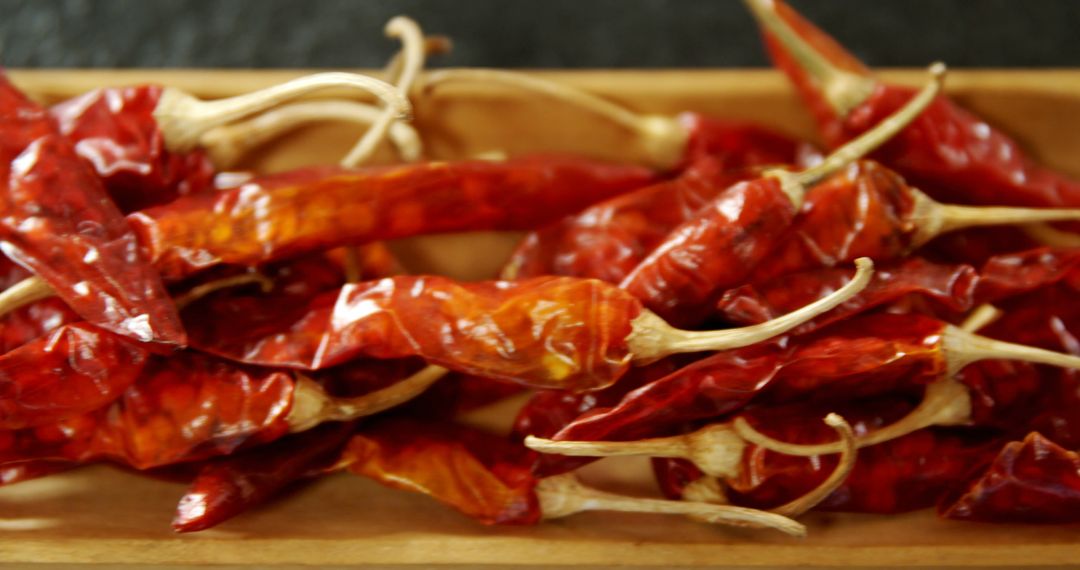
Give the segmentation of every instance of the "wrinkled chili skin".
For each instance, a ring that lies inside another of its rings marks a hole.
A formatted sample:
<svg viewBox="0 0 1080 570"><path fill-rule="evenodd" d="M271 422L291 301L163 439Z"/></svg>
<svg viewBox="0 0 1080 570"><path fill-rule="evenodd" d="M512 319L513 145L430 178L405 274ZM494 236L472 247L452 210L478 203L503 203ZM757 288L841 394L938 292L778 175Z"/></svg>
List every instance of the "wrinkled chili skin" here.
<svg viewBox="0 0 1080 570"><path fill-rule="evenodd" d="M252 330L242 319L205 320L199 325L192 323L192 338L200 349L245 363L315 370L337 365L358 357L397 358L416 356L456 371L543 388L558 388L576 391L600 389L615 382L629 368L631 355L626 341L641 307L636 299L612 286L599 281L547 276L524 281L461 283L439 276L400 276L346 286L339 291L316 297L294 320Z"/></svg>
<svg viewBox="0 0 1080 570"><path fill-rule="evenodd" d="M349 442L339 462L355 474L367 477L389 487L425 494L485 524L504 524L527 525L539 523L541 515L538 499L534 490L536 481L525 464L526 450L504 438L461 425L447 422L428 422L411 418L391 418L364 425Z"/></svg>
<svg viewBox="0 0 1080 570"><path fill-rule="evenodd" d="M764 177L734 185L724 191L685 222L677 227L620 283L620 287L642 300L645 306L676 326L687 326L699 323L708 316L709 307L721 292L743 283L755 268L777 245L778 240L795 216L795 209L775 178Z"/></svg>
<svg viewBox="0 0 1080 570"><path fill-rule="evenodd" d="M82 463L109 460L139 469L145 469L228 454L241 447L274 440L288 432L286 417L291 407L295 383L290 376L280 372L242 368L194 353L183 352L169 357L155 357L144 369L136 383L127 389L118 400L103 408L46 425L18 430L0 432L0 466L30 460L61 460Z"/></svg>
<svg viewBox="0 0 1080 570"><path fill-rule="evenodd" d="M801 270L833 267L839 264L851 262L860 257L869 257L879 264L905 256L915 245L913 240L917 226L913 218L915 202L909 187L900 176L877 163L863 160L855 162L816 186L807 194L801 210L781 239L777 240L778 246L755 269L749 281L758 282Z"/></svg>
<svg viewBox="0 0 1080 570"><path fill-rule="evenodd" d="M912 258L896 266L877 267L870 283L865 289L835 309L794 329L791 334L799 335L808 333L883 305L901 300L910 295L916 295L931 300L946 313L953 314L969 310L974 306L977 288L982 284L981 276L969 265L944 265L931 263L919 258ZM827 268L802 271L786 275L781 279L768 280L746 285L727 291L717 303L718 314L726 321L741 324L755 324L769 320L820 300L850 282L854 274L849 268ZM1004 283L995 282L994 286L1003 288Z"/></svg>
<svg viewBox="0 0 1080 570"><path fill-rule="evenodd" d="M1071 523L1080 521L1080 456L1054 443L1037 432L1032 432L1022 441L1013 441L1004 446L988 467L965 487L944 498L938 506L939 512L944 518L987 522L1030 523Z"/></svg>
<svg viewBox="0 0 1080 570"><path fill-rule="evenodd" d="M127 218L137 233L145 252L166 279L176 279L218 264L255 265L319 249L433 233L476 230L531 230L606 198L647 185L655 176L641 167L593 162L569 157L532 157L497 163L488 161L440 162L359 170L316 168L311 176L263 177L220 192L188 196L167 205L132 214Z"/></svg>
<svg viewBox="0 0 1080 570"><path fill-rule="evenodd" d="M60 328L47 335L0 356L0 429L18 429L52 423L106 406L121 395L139 376L150 355L144 347L123 337L85 323L74 323Z"/></svg>
<svg viewBox="0 0 1080 570"><path fill-rule="evenodd" d="M97 173L104 182L112 198L122 211L129 212L170 202L180 196L199 192L212 188L216 169L202 149L180 154L167 151L163 135L153 115L164 88L157 85L139 85L117 88L97 89L52 106L49 113L63 135L75 145L75 150Z"/></svg>
<svg viewBox="0 0 1080 570"><path fill-rule="evenodd" d="M179 503L172 527L176 532L195 532L214 527L268 500L295 482L326 470L338 457L344 444L353 431L353 425L345 423L328 424L226 457L211 460L199 469L198 473Z"/></svg>
<svg viewBox="0 0 1080 570"><path fill-rule="evenodd" d="M755 169L730 170L723 161L705 157L696 161L676 177L602 202L565 218L543 229L530 233L514 251L503 272L504 279L519 279L547 275L560 275L599 279L612 283L619 283L678 226L685 222L727 188L739 182L758 177Z"/></svg>
<svg viewBox="0 0 1080 570"><path fill-rule="evenodd" d="M876 158L899 172L913 184L937 199L950 203L997 204L1037 207L1080 207L1080 183L1036 164L1018 143L973 114L959 107L944 96L938 96L922 114L894 138L873 154ZM813 114L827 146L834 148L869 130L908 102L916 92L914 88L878 83L868 99L855 108L847 117L840 117L825 103L819 88L776 39L766 33L766 45L775 65L788 76ZM775 10L794 30L836 67L870 78L869 70L834 40L782 2L775 1Z"/></svg>
<svg viewBox="0 0 1080 570"><path fill-rule="evenodd" d="M63 325L81 320L61 299L52 298L36 302L19 308L3 317L3 323L0 327L0 354L4 354L29 342ZM33 275L1 254L0 256L0 290L5 289Z"/></svg>
<svg viewBox="0 0 1080 570"><path fill-rule="evenodd" d="M183 345L186 340L175 310L158 275L140 254L136 237L106 193L103 184L76 154L72 145L58 133L45 110L30 101L5 79L0 77L0 157L0 177L6 181L6 190L0 194L0 248L10 259L44 279L73 310L87 320L112 331L144 341Z"/></svg>
<svg viewBox="0 0 1080 570"><path fill-rule="evenodd" d="M689 134L683 168L697 164L699 160L709 159L719 161L724 169L730 170L751 167L792 164L803 149L803 143L754 123L747 123L710 117L692 112L683 112L677 119Z"/></svg>

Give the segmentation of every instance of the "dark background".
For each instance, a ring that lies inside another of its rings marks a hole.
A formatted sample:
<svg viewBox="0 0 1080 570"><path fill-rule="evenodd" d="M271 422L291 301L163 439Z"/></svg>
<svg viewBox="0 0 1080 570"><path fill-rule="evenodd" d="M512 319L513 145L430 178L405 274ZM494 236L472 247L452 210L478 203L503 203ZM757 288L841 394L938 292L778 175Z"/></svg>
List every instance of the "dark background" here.
<svg viewBox="0 0 1080 570"><path fill-rule="evenodd" d="M428 33L448 34L456 41L454 54L433 64L515 67L738 67L766 65L752 21L737 0L7 0L0 0L0 63L10 67L378 67L397 47L382 36L382 24L399 13L415 17ZM1080 66L1080 0L793 0L793 4L874 66L920 66L941 58L954 67L1035 67Z"/></svg>

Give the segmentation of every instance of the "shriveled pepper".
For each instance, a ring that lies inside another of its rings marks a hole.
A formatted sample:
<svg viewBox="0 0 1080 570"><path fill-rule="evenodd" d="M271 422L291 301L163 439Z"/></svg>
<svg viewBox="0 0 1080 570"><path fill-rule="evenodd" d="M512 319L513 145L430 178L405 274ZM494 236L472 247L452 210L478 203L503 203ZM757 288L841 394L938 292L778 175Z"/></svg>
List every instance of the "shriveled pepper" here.
<svg viewBox="0 0 1080 570"><path fill-rule="evenodd" d="M634 498L602 492L585 486L570 475L537 480L523 464L522 457L526 451L502 438L472 428L445 422L424 422L416 419L394 418L367 425L350 442L341 460L341 466L389 487L426 494L485 524L535 524L545 519L559 518L588 510L603 510L690 515L706 522L758 528L772 528L789 534L802 535L806 531L801 525L783 515L728 506Z"/></svg>
<svg viewBox="0 0 1080 570"><path fill-rule="evenodd" d="M604 388L619 379L633 363L647 363L672 354L709 351L748 345L774 336L837 305L864 287L872 272L870 261L861 259L857 278L829 298L754 328L713 331L686 331L670 327L629 294L604 282L563 277L543 277L524 281L460 283L441 277L397 277L344 286L339 293L317 296L307 308L274 325L251 330L245 320L218 321L206 318L190 326L198 348L247 363L314 370L329 367L362 356L381 358L421 357L431 363L457 371L539 387L584 391Z"/></svg>
<svg viewBox="0 0 1080 570"><path fill-rule="evenodd" d="M4 132L0 146L0 175L7 183L0 197L0 248L7 257L37 275L46 290L54 291L82 318L117 333L140 340L182 346L187 340L160 279L138 248L136 237L107 195L101 182L76 154L73 146L59 133L45 111L26 97L0 76L0 131ZM17 285L4 291L5 299L22 296L28 301L36 299L33 293Z"/></svg>
<svg viewBox="0 0 1080 570"><path fill-rule="evenodd" d="M146 85L98 89L51 107L50 113L61 133L74 144L79 155L94 168L122 209L130 211L170 201L178 196L199 192L212 187L216 167L202 146L212 129L253 115L308 92L336 86L358 88L380 97L396 114L409 113L409 104L386 83L366 76L342 73L320 73L301 78L263 90L227 99L208 102L201 101L178 89L157 85Z"/></svg>

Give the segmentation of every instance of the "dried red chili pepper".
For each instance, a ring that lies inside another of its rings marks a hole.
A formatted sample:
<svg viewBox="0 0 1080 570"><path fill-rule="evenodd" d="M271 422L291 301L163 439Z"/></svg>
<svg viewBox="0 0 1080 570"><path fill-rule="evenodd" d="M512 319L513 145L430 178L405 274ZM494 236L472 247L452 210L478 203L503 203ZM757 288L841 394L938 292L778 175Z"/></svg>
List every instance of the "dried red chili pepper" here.
<svg viewBox="0 0 1080 570"><path fill-rule="evenodd" d="M544 519L559 518L587 510L606 510L676 514L687 514L708 522L773 529L800 536L806 529L782 515L727 506L642 499L601 492L583 485L570 475L537 480L523 464L525 450L500 437L452 423L428 422L405 418L394 418L367 425L351 440L341 461L342 466L389 487L426 494L485 524L535 524Z"/></svg>
<svg viewBox="0 0 1080 570"><path fill-rule="evenodd" d="M166 279L175 279L219 263L253 265L317 249L428 233L488 229L531 229L604 198L643 186L653 175L641 168L591 162L575 158L536 157L499 163L476 161L424 164L353 171L323 168L260 178L223 192L185 197L170 204L132 214L128 219L140 236L140 242Z"/></svg>
<svg viewBox="0 0 1080 570"><path fill-rule="evenodd" d="M1080 521L1080 456L1050 441L1037 432L1032 432L1022 441L1008 443L993 460L991 465L968 485L945 498L937 508L944 518L992 522L1067 523Z"/></svg>
<svg viewBox="0 0 1080 570"><path fill-rule="evenodd" d="M973 416L992 417L1001 397L976 397L984 388L951 379L967 366L981 360L1009 359L1076 368L1080 358L989 339L921 315L876 314L852 319L798 339L785 349L769 343L714 355L632 392L613 407L594 410L566 426L552 439L589 441L638 439L662 433L665 428L693 420L712 418L736 411L751 401L778 404L800 401L838 402L926 388L928 392L922 405L903 421L858 439L860 447L893 438L930 425L945 425L969 422ZM757 445L779 449L781 442L770 442L746 429L739 435ZM836 453L836 447L783 450L790 454ZM1036 391L1038 380L1025 382L1019 393Z"/></svg>
<svg viewBox="0 0 1080 570"><path fill-rule="evenodd" d="M706 158L697 161L674 178L604 201L565 218L543 229L529 234L514 251L502 274L503 279L519 279L547 275L561 275L598 279L618 284L678 226L689 219L724 190L736 183L756 178L760 173L752 169L731 170L722 160Z"/></svg>
<svg viewBox="0 0 1080 570"><path fill-rule="evenodd" d="M59 461L28 461L0 467L0 485L8 485L39 478L69 470L77 466L77 464Z"/></svg>
<svg viewBox="0 0 1080 570"><path fill-rule="evenodd" d="M877 153L879 159L936 198L963 203L1035 206L1080 206L1080 183L1036 164L1015 141L969 112L960 108L943 95L938 97L922 116ZM807 21L781 0L746 0L761 26L769 52L777 66L790 78L817 121L819 129L829 146L837 145L871 127L911 98L914 89L884 83L873 77L865 66L830 37Z"/></svg>
<svg viewBox="0 0 1080 570"><path fill-rule="evenodd" d="M387 84L365 76L341 73L321 73L298 79L260 91L218 101L203 102L175 88L153 85L98 89L55 106L49 111L61 133L74 144L80 156L96 170L120 206L128 211L170 201L178 196L201 191L211 187L215 168L204 150L200 149L205 134L215 128L258 113L299 95L332 86L354 87L373 93L398 113L407 113L410 105Z"/></svg>
<svg viewBox="0 0 1080 570"><path fill-rule="evenodd" d="M870 257L879 263L902 257L939 235L960 229L986 225L1026 224L1036 222L1080 219L1080 209L1033 209L1002 207L975 207L940 204L909 185L897 174L875 162L860 161L816 186L807 196L802 210L774 250L755 268L750 281L764 281L801 270L832 266L859 257Z"/></svg>
<svg viewBox="0 0 1080 570"><path fill-rule="evenodd" d="M96 177L77 157L71 144L59 134L44 110L15 89L5 78L0 78L0 122L4 133L0 160L6 185L0 203L0 249L15 262L36 274L84 319L115 332L142 340L171 344L184 344L185 338L178 318L159 278L140 253L134 235ZM27 292L17 286L5 290L5 298L17 297Z"/></svg>
<svg viewBox="0 0 1080 570"><path fill-rule="evenodd" d="M1060 250L1038 248L1018 253L993 256L977 271L969 265L944 265L931 263L919 258L912 258L895 267L884 267L877 270L869 286L859 294L833 311L793 330L793 334L803 334L881 305L899 300L908 295L917 294L951 313L965 312L982 303L991 303L1060 281L1080 266L1080 250ZM825 296L846 283L851 274L847 270L817 269L788 274L781 280L768 280L729 290L718 303L719 314L727 320L742 324L761 322Z"/></svg>
<svg viewBox="0 0 1080 570"><path fill-rule="evenodd" d="M84 323L77 323L63 326L49 334L0 356L0 429L16 429L51 423L100 408L120 396L138 377L149 357L145 348L120 336Z"/></svg>
<svg viewBox="0 0 1080 570"><path fill-rule="evenodd" d="M226 457L212 460L202 466L179 503L172 527L176 532L193 532L208 529L228 520L264 502L299 480L313 476L330 467L353 431L353 424L336 422Z"/></svg>
<svg viewBox="0 0 1080 570"><path fill-rule="evenodd" d="M832 308L865 286L872 272L869 260L861 260L857 279L828 299L752 329L732 329L721 331L685 331L670 327L629 294L603 282L562 277L546 277L514 282L485 282L462 284L443 277L397 277L346 286L338 294L321 295L288 320L253 330L245 320L220 321L207 319L191 324L192 341L203 350L248 363L315 370L339 364L358 357L397 358L416 356L457 371L539 387L555 387L577 391L604 388L624 375L633 362L647 363L671 354L699 352L742 346L764 340Z"/></svg>

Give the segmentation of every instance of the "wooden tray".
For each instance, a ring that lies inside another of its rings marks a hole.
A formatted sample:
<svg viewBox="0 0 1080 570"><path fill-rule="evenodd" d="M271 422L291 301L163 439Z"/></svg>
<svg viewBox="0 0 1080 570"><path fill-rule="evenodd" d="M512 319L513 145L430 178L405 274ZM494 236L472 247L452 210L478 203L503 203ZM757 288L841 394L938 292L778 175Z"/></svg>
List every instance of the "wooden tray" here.
<svg viewBox="0 0 1080 570"><path fill-rule="evenodd" d="M423 497L386 489L347 474L316 482L271 505L206 532L188 536L175 536L167 525L183 487L104 467L95 467L0 489L0 565L20 566L25 563L182 566L207 564L276 566L395 565L590 566L862 566L867 567L1068 565L1080 562L1080 526L1000 526L938 521L929 511L890 517L817 514L807 517L811 537L800 541L769 532L746 532L707 526L672 517L586 514L532 528L484 527ZM448 88L417 108L417 118L436 157L459 157L486 151L568 150L615 158L635 152L624 133L590 116L508 90L473 86ZM638 109L669 113L691 109L719 116L757 120L796 135L809 135L810 124L779 74L763 71L546 72L545 75L596 91ZM1048 164L1080 176L1080 71L979 71L952 73L948 90L966 105L1018 137ZM301 74L293 71L14 71L14 82L46 102L70 96L96 86L153 81L178 86L207 97L228 95L274 83ZM513 243L513 236L486 234L418 239L395 245L414 271L439 271L466 278L491 276ZM306 129L285 142L263 150L254 166L278 169L309 162L332 162L354 140L355 130L341 124ZM607 487L651 492L642 462L597 463L588 476ZM488 425L505 425L511 405L469 418ZM919 82L919 71L887 72L889 79Z"/></svg>

